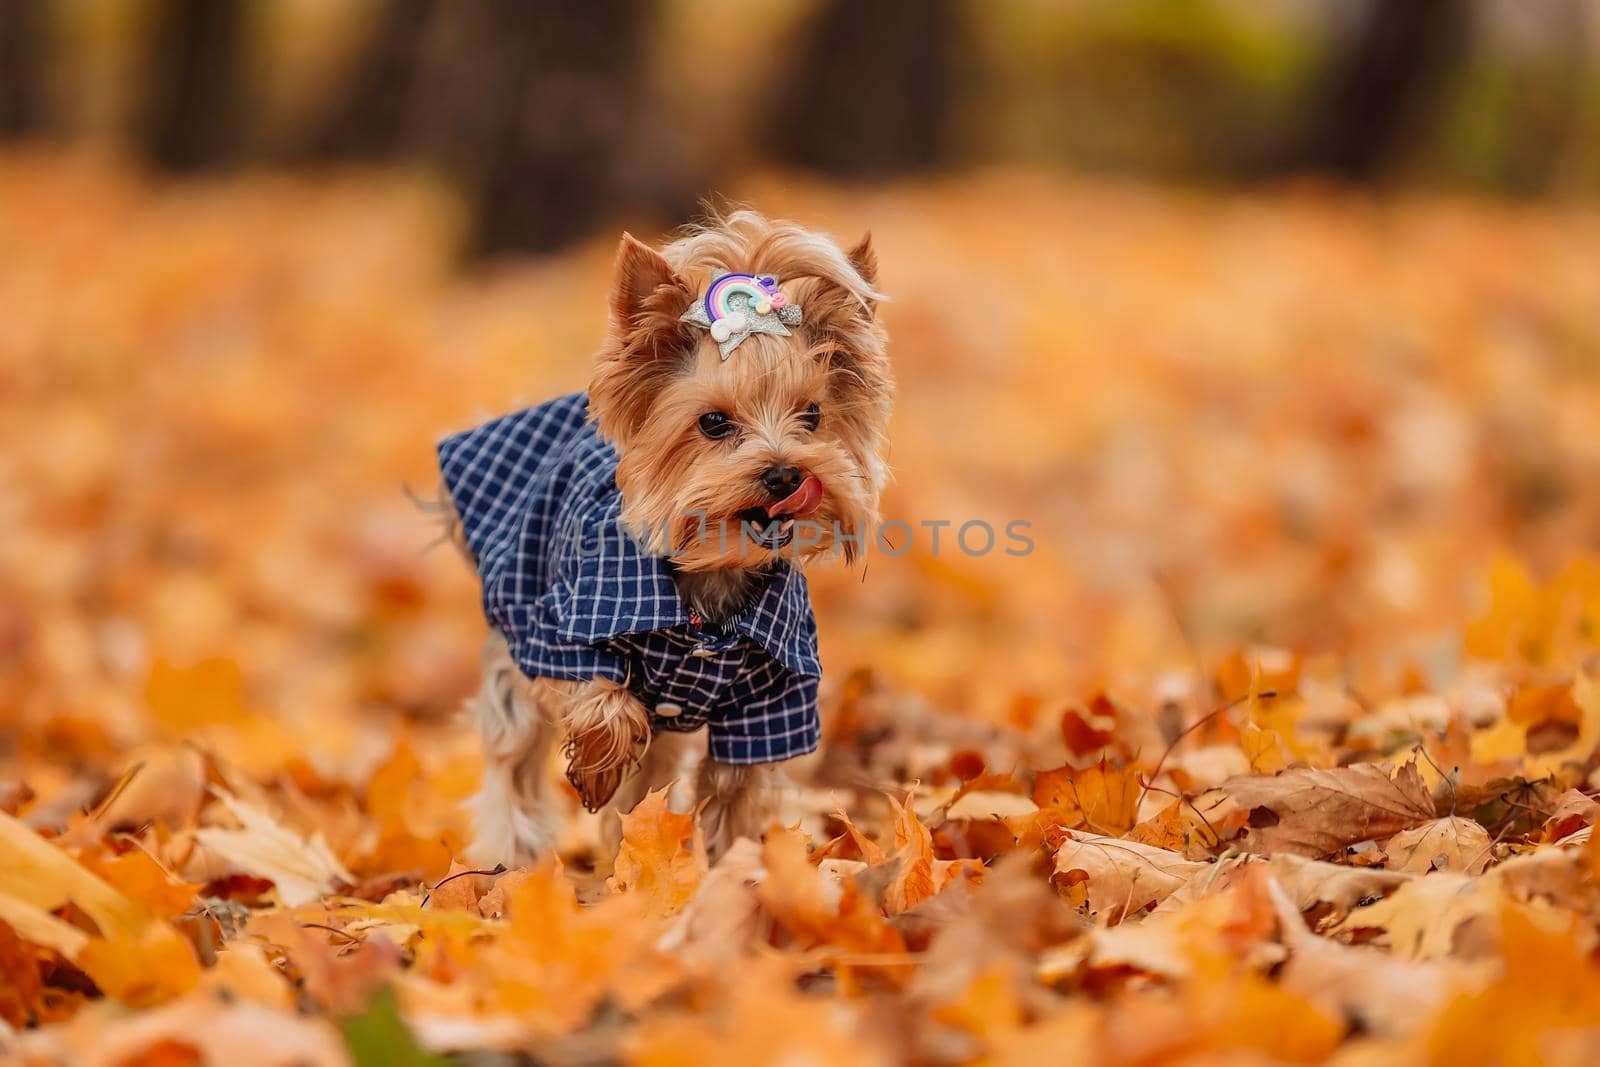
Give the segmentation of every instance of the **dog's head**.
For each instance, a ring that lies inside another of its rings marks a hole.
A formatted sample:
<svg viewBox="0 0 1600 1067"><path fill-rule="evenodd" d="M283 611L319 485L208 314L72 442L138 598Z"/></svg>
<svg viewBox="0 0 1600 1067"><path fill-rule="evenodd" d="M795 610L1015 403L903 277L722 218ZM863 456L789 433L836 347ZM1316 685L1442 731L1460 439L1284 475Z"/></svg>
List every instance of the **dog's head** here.
<svg viewBox="0 0 1600 1067"><path fill-rule="evenodd" d="M824 235L741 210L696 229L658 252L625 234L617 255L608 338L599 355L590 388L591 415L621 455L617 477L627 525L657 554L669 554L686 570L764 566L779 557L801 562L835 550L850 561L876 526L879 493L888 475L882 456L893 388L883 332L876 319L877 265L868 237L846 253ZM730 271L777 279L786 302L800 308L801 321L780 333L753 332L724 358L711 330L683 319L715 276Z"/></svg>

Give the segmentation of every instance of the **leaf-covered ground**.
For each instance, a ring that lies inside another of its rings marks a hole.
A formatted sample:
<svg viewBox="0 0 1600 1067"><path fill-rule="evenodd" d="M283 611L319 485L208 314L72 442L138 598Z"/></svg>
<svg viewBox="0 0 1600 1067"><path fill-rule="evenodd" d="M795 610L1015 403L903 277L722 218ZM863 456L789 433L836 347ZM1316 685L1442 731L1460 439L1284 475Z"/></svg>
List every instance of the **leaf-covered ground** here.
<svg viewBox="0 0 1600 1067"><path fill-rule="evenodd" d="M0 1050L26 1064L397 1064L521 1054L552 1064L1086 1063L1592 1064L1600 1055L1600 773L1600 566L1584 555L1600 534L1600 218L1593 210L1408 199L1377 203L1306 189L1223 198L1002 174L863 193L757 179L739 193L848 238L870 225L882 259L901 387L886 515L911 525L864 566L815 576L827 670L823 751L793 765L783 824L707 870L692 821L656 795L630 818L616 863L601 860L599 826L568 798L559 857L531 870L470 874L458 862L478 759L457 709L473 685L481 625L471 576L403 490L431 488L433 440L480 417L580 386L601 325L609 240L560 258L463 276L453 268L455 212L429 187L366 175L332 181L259 177L165 189L91 160L12 157L0 167ZM970 520L1031 522L1032 554L968 556L951 535Z"/></svg>

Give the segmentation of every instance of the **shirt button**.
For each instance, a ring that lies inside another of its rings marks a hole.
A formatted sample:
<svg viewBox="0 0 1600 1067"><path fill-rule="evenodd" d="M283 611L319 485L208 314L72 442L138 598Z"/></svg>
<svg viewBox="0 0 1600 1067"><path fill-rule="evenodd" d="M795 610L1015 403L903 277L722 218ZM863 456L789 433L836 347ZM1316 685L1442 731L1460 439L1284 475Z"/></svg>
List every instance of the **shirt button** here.
<svg viewBox="0 0 1600 1067"><path fill-rule="evenodd" d="M657 716L665 718L674 718L682 713L682 708L679 704L668 702L661 702L656 705L654 711Z"/></svg>
<svg viewBox="0 0 1600 1067"><path fill-rule="evenodd" d="M690 650L690 655L699 658L710 658L716 655L716 650L704 645L699 645Z"/></svg>

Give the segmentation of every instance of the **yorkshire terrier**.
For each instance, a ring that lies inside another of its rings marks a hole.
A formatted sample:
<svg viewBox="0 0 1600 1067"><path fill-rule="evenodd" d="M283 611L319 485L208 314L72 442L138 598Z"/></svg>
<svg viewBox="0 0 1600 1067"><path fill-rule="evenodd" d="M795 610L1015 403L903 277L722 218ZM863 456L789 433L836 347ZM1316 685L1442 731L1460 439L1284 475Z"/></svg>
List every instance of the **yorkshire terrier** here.
<svg viewBox="0 0 1600 1067"><path fill-rule="evenodd" d="M893 386L878 308L877 262L868 237L847 252L822 234L740 210L691 229L658 251L624 233L616 256L608 328L587 389L441 441L441 471L461 539L479 571L490 632L476 714L487 760L482 787L472 801L476 861L524 865L553 845L547 760L560 739L568 778L589 811L607 810L614 840L620 814L699 763L691 781L708 853L716 857L738 836L758 836L773 813L779 762L814 751L818 743L816 631L802 569L827 555L853 560L875 528Z"/></svg>

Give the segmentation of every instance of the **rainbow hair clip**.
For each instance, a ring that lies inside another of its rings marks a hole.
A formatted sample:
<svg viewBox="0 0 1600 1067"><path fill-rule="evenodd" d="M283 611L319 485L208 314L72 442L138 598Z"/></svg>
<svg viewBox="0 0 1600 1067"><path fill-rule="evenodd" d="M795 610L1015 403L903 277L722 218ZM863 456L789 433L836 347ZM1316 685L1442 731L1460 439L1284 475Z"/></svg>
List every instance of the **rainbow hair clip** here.
<svg viewBox="0 0 1600 1067"><path fill-rule="evenodd" d="M798 325L802 318L800 308L790 303L779 289L777 278L769 274L727 273L714 278L703 300L697 302L681 316L681 320L707 327L718 345L722 359L726 360L735 348L755 332L788 337L787 326Z"/></svg>

